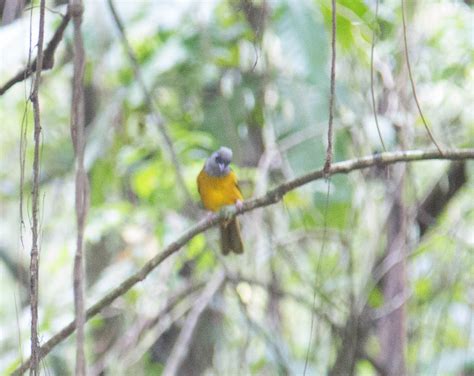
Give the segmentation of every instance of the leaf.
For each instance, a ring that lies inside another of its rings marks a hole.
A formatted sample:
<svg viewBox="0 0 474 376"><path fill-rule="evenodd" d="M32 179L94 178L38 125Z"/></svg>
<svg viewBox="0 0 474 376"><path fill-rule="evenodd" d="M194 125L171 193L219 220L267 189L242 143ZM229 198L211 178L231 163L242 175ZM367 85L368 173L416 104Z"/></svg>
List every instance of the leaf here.
<svg viewBox="0 0 474 376"><path fill-rule="evenodd" d="M368 304L373 308L381 308L384 302L384 298L382 293L379 288L373 288L368 297Z"/></svg>
<svg viewBox="0 0 474 376"><path fill-rule="evenodd" d="M428 301L431 297L432 291L433 290L431 278L427 277L426 277L419 279L415 282L415 286L414 291L418 299L422 302Z"/></svg>
<svg viewBox="0 0 474 376"><path fill-rule="evenodd" d="M132 182L133 188L138 197L142 199L149 200L151 196L156 190L158 183L157 171L156 164L150 163L145 166L134 172Z"/></svg>

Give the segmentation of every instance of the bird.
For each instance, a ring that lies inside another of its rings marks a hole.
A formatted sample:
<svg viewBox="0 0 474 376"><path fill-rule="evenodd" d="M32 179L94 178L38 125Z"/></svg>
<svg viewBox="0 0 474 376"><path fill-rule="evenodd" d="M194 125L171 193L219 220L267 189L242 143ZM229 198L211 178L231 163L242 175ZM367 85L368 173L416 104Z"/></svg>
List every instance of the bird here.
<svg viewBox="0 0 474 376"><path fill-rule="evenodd" d="M228 206L235 205L239 211L242 207L243 196L239 188L236 175L230 167L233 154L230 148L222 146L207 159L197 178L197 185L199 194L204 208L212 212L216 212ZM235 217L220 224L221 246L222 254L227 255L231 251L237 254L242 254L244 249L240 231L240 225L238 219Z"/></svg>

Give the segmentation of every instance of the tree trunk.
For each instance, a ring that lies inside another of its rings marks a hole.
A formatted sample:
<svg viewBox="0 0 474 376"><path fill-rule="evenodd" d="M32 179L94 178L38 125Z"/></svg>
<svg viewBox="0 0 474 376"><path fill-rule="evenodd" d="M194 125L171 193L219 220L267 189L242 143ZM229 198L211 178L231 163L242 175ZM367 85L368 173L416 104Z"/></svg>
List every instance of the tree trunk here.
<svg viewBox="0 0 474 376"><path fill-rule="evenodd" d="M390 266L381 281L385 306L405 295L406 287L406 209L403 202L403 192L405 167L401 165L399 174L400 178L393 178L388 180L387 190L390 197L393 197L393 203L387 225L387 246L383 262ZM378 333L381 351L379 360L385 376L401 376L406 375L405 354L406 337L405 312L405 304L403 303L384 317L379 320Z"/></svg>

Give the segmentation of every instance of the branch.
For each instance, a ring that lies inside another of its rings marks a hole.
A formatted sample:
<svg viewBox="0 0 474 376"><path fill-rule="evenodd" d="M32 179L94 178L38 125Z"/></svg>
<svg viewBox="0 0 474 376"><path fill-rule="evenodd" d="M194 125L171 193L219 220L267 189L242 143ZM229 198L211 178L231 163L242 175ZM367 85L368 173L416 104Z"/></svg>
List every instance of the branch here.
<svg viewBox="0 0 474 376"><path fill-rule="evenodd" d="M77 226L77 232L76 249L74 261L73 280L75 315L77 325L76 348L76 364L75 375L82 376L86 375L86 365L84 349L84 328L85 324L84 269L83 244L85 221L87 213L88 203L88 180L84 165L84 152L85 144L84 121L84 82L85 56L84 45L81 30L83 7L82 0L70 0L70 11L73 23L74 31L74 43L73 47L74 57L73 65L74 69L71 117L71 136L76 158L75 195L75 206Z"/></svg>
<svg viewBox="0 0 474 376"><path fill-rule="evenodd" d="M329 109L328 131L327 136L328 142L326 154L326 158L324 166L324 170L327 174L329 172L333 157L333 122L334 110L335 88L335 78L336 74L335 70L336 62L336 0L331 0L331 12L332 18L331 27L332 25L331 34L331 63L330 86Z"/></svg>
<svg viewBox="0 0 474 376"><path fill-rule="evenodd" d="M40 349L38 339L38 310L39 288L39 220L38 216L39 208L39 180L40 158L41 130L39 95L39 88L41 77L41 70L37 70L33 88L30 98L33 106L34 118L34 149L33 172L32 203L32 245L30 257L30 298L31 320L31 375L39 375ZM43 58L44 25L45 15L45 0L41 0L40 5L39 31L38 38L38 63L42 66Z"/></svg>
<svg viewBox="0 0 474 376"><path fill-rule="evenodd" d="M69 9L66 14L62 18L61 23L46 47L42 53L38 53L38 57L26 67L3 85L0 89L0 96L4 94L8 90L17 83L24 81L34 73L36 72L38 58L42 55L42 70L47 70L51 69L54 65L54 54L59 44L63 37L66 28L69 22L70 18Z"/></svg>
<svg viewBox="0 0 474 376"><path fill-rule="evenodd" d="M371 320L377 321L390 315L394 312L399 309L411 298L412 294L409 292L401 292L393 297L388 301L381 307L377 309L371 310Z"/></svg>
<svg viewBox="0 0 474 376"><path fill-rule="evenodd" d="M401 0L402 19L403 27L404 52L407 68L412 89L413 96L420 116L426 130L431 140L441 154L443 151L440 146L437 142L431 130L426 121L423 113L417 96L416 87L412 73L408 50L407 34L406 27L405 4L405 0Z"/></svg>
<svg viewBox="0 0 474 376"><path fill-rule="evenodd" d="M186 231L179 237L146 263L140 270L125 280L116 288L111 291L86 311L86 322L119 297L123 295L136 284L146 278L148 274L169 257L180 249L197 235L229 218L228 215L240 215L258 208L272 205L280 201L286 193L311 182L336 174L347 174L354 171L376 166L390 165L401 162L408 162L432 160L463 160L474 159L474 149L459 149L446 151L442 154L437 151L417 151L419 150L389 152L367 156L362 158L343 161L332 164L327 176L323 169L316 170L300 177L280 185L269 191L265 195L253 200L245 201L241 210L238 214L236 208L230 208L224 212L215 213L208 219L203 219ZM40 358L44 357L59 343L73 333L76 327L74 320L40 347ZM17 375L21 374L29 368L30 360L28 359L13 373Z"/></svg>

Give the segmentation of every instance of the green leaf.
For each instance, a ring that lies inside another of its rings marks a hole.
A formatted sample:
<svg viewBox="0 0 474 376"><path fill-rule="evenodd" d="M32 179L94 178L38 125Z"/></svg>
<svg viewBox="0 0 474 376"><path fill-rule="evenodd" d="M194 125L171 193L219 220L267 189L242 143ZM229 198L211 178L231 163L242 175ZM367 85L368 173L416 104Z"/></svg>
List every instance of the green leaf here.
<svg viewBox="0 0 474 376"><path fill-rule="evenodd" d="M132 182L133 188L138 197L145 200L149 200L152 194L156 191L158 184L158 174L157 167L156 163L150 163L141 167L141 168L134 172Z"/></svg>
<svg viewBox="0 0 474 376"><path fill-rule="evenodd" d="M370 293L368 299L368 304L373 308L379 308L383 305L384 301L384 298L382 293L379 288L374 288Z"/></svg>
<svg viewBox="0 0 474 376"><path fill-rule="evenodd" d="M250 370L251 374L256 375L260 374L260 373L264 368L267 364L267 359L262 357L256 361L251 363L250 366Z"/></svg>
<svg viewBox="0 0 474 376"><path fill-rule="evenodd" d="M415 295L419 298L421 302L428 301L430 298L432 294L432 290L433 290L431 278L425 277L416 281L414 289Z"/></svg>
<svg viewBox="0 0 474 376"><path fill-rule="evenodd" d="M356 375L364 376L368 376L377 375L377 373L372 364L367 360L358 360L356 364Z"/></svg>

